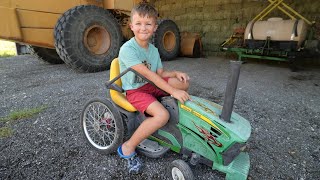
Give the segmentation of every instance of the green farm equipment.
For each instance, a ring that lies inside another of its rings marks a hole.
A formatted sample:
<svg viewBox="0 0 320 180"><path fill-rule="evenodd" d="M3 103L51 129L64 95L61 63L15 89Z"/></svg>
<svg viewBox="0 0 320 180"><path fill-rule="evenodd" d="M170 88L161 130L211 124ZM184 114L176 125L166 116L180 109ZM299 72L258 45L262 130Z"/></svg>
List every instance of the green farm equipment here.
<svg viewBox="0 0 320 180"><path fill-rule="evenodd" d="M190 97L193 99L182 104L170 96L165 96L159 100L170 113L170 119L167 124L141 143L137 148L138 153L142 154L148 157L155 158L163 156L167 151L171 150L182 155L185 161L181 160L176 160L171 163L170 173L173 179L193 179L194 177L190 167L186 161L193 165L200 163L208 165L211 168L226 173L226 179L247 179L250 166L250 162L248 152L246 152L246 143L251 133L251 125L247 120L236 113L232 111L239 75L241 62L237 61L232 61L231 66L231 74L227 85L225 99L223 107L213 102L194 96ZM94 99L89 101L85 106L81 115L81 127L89 144L101 153L107 154L115 152L118 146L122 144L125 134L130 136L144 119L145 115L138 112L135 109L126 99L121 88L121 76L130 71L141 75L130 68L120 74L118 60L114 59L111 65L110 74L110 80L105 84L110 91L111 99Z"/></svg>
<svg viewBox="0 0 320 180"><path fill-rule="evenodd" d="M237 53L239 62L244 58L251 58L272 60L279 61L289 61L292 68L295 68L294 62L302 57L317 57L320 53L320 41L315 38L315 23L308 20L294 10L281 0L267 0L271 3L248 24L245 29L236 29L230 38L229 38L221 44L221 49L224 51ZM276 17L263 20L273 9L278 9L291 19L286 20Z"/></svg>

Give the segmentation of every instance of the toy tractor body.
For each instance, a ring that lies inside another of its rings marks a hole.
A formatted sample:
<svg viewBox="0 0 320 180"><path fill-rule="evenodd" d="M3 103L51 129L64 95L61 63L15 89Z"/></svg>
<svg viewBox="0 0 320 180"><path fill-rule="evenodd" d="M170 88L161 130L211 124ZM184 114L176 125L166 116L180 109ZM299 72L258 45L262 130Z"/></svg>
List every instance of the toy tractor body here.
<svg viewBox="0 0 320 180"><path fill-rule="evenodd" d="M238 114L232 112L233 100L234 96L230 96L226 97L224 107L199 97L191 96L191 100L182 104L170 96L165 96L159 100L170 113L170 118L167 124L137 146L137 152L148 157L155 158L163 156L169 150L179 153L193 165L200 163L208 165L211 168L226 173L226 179L246 179L249 171L250 162L248 153L243 151L246 143L251 133L251 127L249 122ZM111 95L112 101L108 100L92 100L88 102L83 111L81 117L81 123L85 136L92 146L104 153L112 153L122 142L124 128L123 123L127 124L127 135L130 136L145 118L143 114L136 112L130 105L122 95L121 84L120 77L128 71L132 71L140 75L131 68L115 77L112 71L118 64L117 60L113 60L111 67L110 80L106 86L111 89ZM177 178L194 179L190 167L183 161L174 161L171 166L172 170L171 174L174 179ZM228 84L228 89L236 89L239 74L232 74L234 78L230 77ZM108 138L97 134L107 131L113 135ZM234 62L239 68L241 63ZM227 91L226 95L236 92Z"/></svg>

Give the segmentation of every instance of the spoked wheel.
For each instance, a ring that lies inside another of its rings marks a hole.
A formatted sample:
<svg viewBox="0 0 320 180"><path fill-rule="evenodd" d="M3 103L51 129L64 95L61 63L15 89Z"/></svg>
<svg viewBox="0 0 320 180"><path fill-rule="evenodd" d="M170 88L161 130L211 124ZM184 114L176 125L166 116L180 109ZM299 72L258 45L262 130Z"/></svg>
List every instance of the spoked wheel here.
<svg viewBox="0 0 320 180"><path fill-rule="evenodd" d="M172 178L174 180L193 180L195 179L192 171L188 164L185 161L181 160L176 160L171 163L170 167Z"/></svg>
<svg viewBox="0 0 320 180"><path fill-rule="evenodd" d="M88 102L85 106L82 112L81 117L81 127L83 131L84 135L91 146L95 148L98 151L104 154L108 154L116 151L117 147L121 144L123 140L124 130L123 122L121 116L119 112L116 108L109 100L93 99Z"/></svg>

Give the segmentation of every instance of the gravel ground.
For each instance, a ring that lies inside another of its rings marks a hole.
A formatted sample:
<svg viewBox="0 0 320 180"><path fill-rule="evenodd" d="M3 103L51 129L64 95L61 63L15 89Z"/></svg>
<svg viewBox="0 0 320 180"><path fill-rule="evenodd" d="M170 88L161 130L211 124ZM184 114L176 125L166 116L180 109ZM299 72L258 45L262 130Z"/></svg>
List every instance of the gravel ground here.
<svg viewBox="0 0 320 180"><path fill-rule="evenodd" d="M115 153L107 156L101 155L88 146L81 133L79 119L80 113L85 103L93 97L105 97L106 91L104 83L108 78L109 71L88 74L75 72L64 65L49 65L41 62L28 55L14 57L0 59L0 75L1 79L0 90L0 117L6 116L12 111L20 109L38 107L44 104L48 107L45 111L32 118L17 121L11 125L14 131L13 137L0 139L0 179L154 179L168 179L166 167L174 160L181 157L177 154L170 152L160 159L142 158L146 166L143 173L138 175L129 175L125 170L126 162L118 157ZM234 109L238 113L250 121L252 126L252 133L248 143L251 162L249 179L320 179L320 96L320 68L307 68L299 72L291 72L285 64L274 63L265 61L250 61L242 66ZM202 97L213 101L222 104L228 73L228 61L221 58L211 57L198 59L180 58L174 61L164 63L165 68L181 70L189 73L191 80L190 94ZM192 168L197 179L224 179L224 174L212 170L203 164Z"/></svg>

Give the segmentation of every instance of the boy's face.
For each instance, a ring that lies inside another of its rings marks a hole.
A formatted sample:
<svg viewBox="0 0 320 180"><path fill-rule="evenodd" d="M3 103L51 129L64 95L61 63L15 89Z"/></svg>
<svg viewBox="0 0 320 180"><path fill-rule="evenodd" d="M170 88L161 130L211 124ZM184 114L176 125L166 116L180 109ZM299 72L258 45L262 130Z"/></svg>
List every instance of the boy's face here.
<svg viewBox="0 0 320 180"><path fill-rule="evenodd" d="M133 32L135 36L136 40L141 41L149 41L149 40L155 31L156 31L157 27L155 20L155 18L151 17L144 16L144 17L141 16L137 13L135 13L131 18L132 22L130 23L130 27Z"/></svg>

